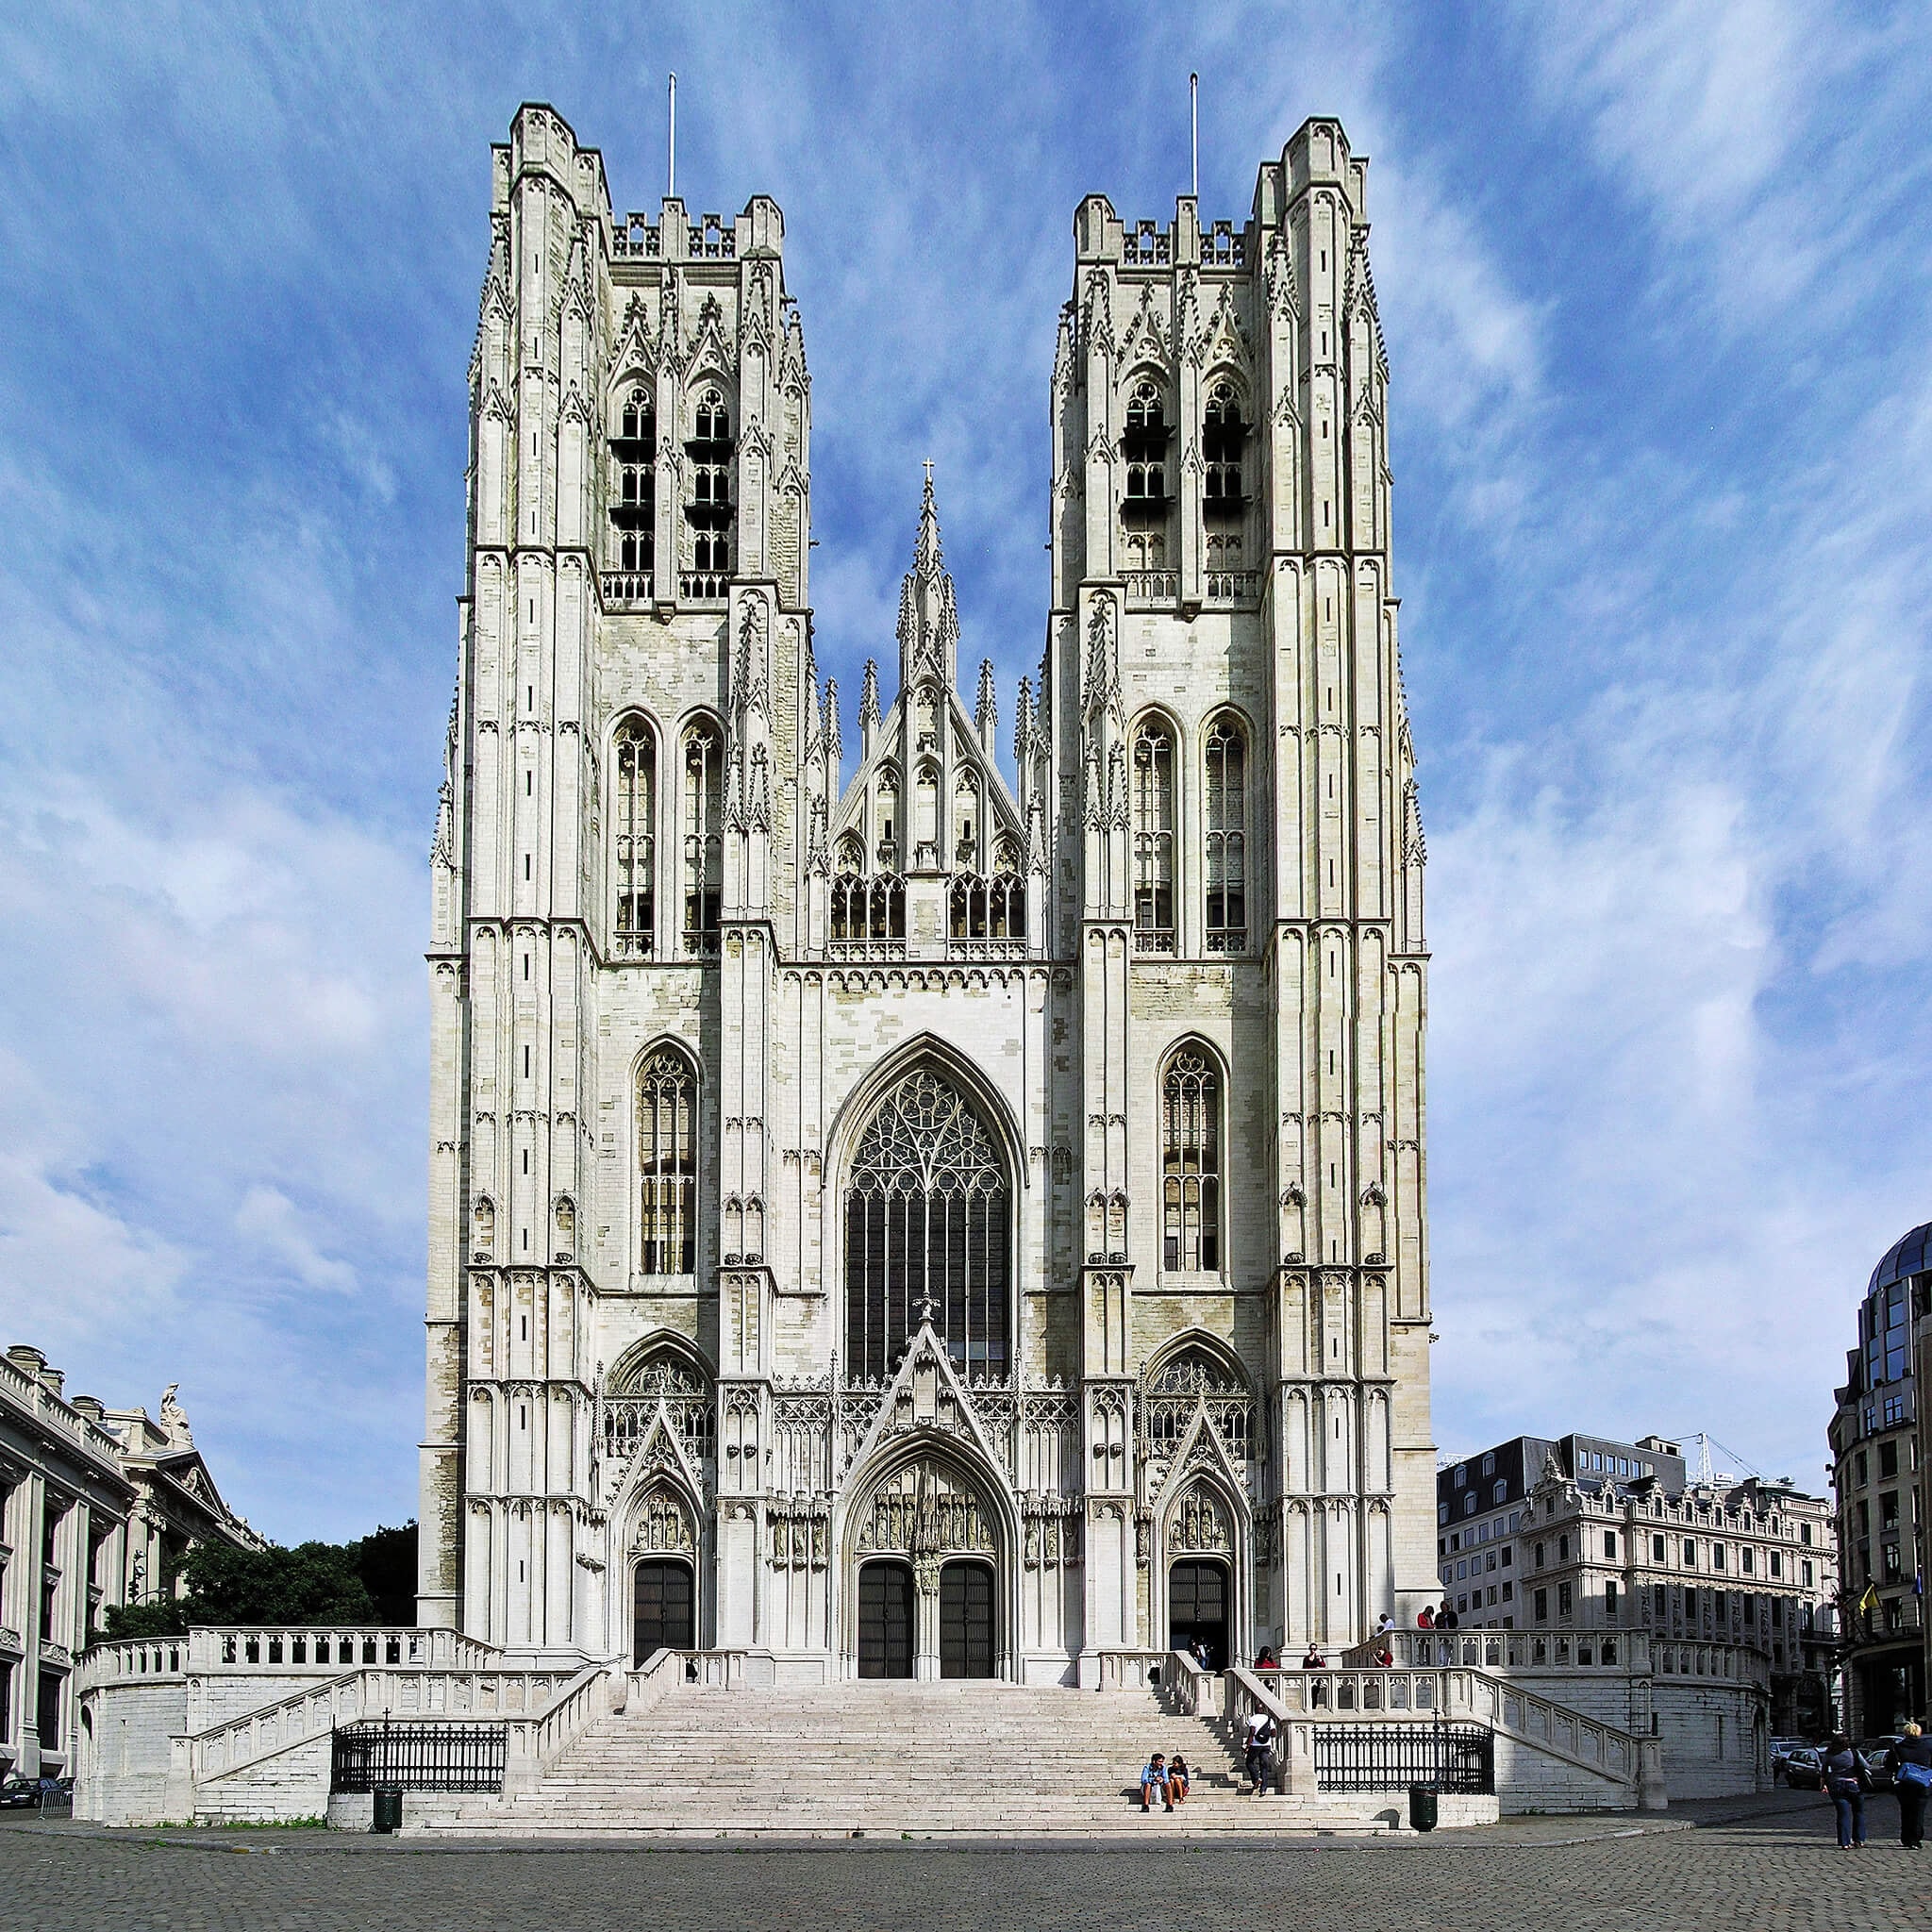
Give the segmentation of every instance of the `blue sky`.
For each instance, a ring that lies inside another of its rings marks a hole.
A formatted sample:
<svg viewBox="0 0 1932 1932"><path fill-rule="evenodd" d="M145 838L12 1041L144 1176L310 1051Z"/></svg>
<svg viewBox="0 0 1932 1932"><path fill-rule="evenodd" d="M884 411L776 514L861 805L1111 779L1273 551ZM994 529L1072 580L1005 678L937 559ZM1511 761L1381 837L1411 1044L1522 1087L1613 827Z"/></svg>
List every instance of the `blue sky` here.
<svg viewBox="0 0 1932 1932"><path fill-rule="evenodd" d="M1873 1259L1932 1208L1932 834L1925 680L1932 583L1932 32L1920 9L1707 2L1623 8L559 8L36 7L0 22L0 104L12 164L0 209L0 1341L35 1341L88 1392L151 1403L175 1379L230 1498L275 1536L345 1535L411 1513L421 1407L427 849L455 655L468 361L487 240L488 151L523 98L548 99L603 153L619 208L653 208L663 190L664 72L680 74L680 188L694 211L777 197L814 377L815 589L821 659L849 695L865 655L888 658L924 457L934 457L969 661L995 658L1005 717L1043 635L1048 366L1080 194L1165 220L1187 178L1187 73L1200 70L1203 216L1244 217L1257 167L1309 112L1339 113L1371 165L1372 249L1391 358L1398 588L1430 853L1436 1440L1458 1452L1518 1430L1708 1431L1761 1468L1819 1487L1831 1391Z"/></svg>

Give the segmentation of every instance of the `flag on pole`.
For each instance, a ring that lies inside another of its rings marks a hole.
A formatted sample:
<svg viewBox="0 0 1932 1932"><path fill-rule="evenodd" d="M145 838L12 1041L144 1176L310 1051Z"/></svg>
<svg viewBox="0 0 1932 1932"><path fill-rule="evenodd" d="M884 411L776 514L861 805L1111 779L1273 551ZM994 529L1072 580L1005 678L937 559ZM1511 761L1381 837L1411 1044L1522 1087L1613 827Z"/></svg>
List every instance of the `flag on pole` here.
<svg viewBox="0 0 1932 1932"><path fill-rule="evenodd" d="M1868 1613L1876 1609L1879 1606L1879 1598L1874 1584L1868 1582L1865 1591L1859 1599L1857 1606L1859 1610Z"/></svg>

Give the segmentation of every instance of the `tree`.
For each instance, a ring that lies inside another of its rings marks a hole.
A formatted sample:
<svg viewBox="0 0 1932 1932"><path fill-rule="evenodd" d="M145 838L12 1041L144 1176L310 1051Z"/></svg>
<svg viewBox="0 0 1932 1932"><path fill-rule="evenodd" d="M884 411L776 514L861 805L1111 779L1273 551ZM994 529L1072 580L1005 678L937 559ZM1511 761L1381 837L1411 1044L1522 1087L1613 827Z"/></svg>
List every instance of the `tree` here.
<svg viewBox="0 0 1932 1932"><path fill-rule="evenodd" d="M412 1522L341 1545L316 1541L248 1551L223 1541L207 1541L191 1549L175 1574L162 1577L162 1595L146 1603L108 1607L102 1636L108 1641L181 1635L192 1625L279 1624L343 1625L408 1624L414 1616L416 1527Z"/></svg>

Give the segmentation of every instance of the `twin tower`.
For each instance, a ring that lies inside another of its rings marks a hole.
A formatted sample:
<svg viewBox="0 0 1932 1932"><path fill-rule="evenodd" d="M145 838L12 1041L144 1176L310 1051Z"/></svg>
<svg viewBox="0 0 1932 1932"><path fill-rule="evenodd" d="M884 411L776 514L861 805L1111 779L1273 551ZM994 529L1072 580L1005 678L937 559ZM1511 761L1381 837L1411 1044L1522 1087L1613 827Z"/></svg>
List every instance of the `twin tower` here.
<svg viewBox="0 0 1932 1932"><path fill-rule="evenodd" d="M533 1657L643 1657L661 1646L753 1652L777 1679L968 1676L1091 1684L1109 1652L1203 1641L1219 1661L1357 1638L1435 1592L1424 1191L1423 855L1389 568L1388 371L1367 251L1366 169L1335 122L1311 119L1260 173L1247 224L1123 222L1101 195L1083 201L1052 375L1051 579L1044 652L1002 742L991 666L961 688L959 624L929 476L900 604L894 688L868 666L853 723L815 664L810 600L810 379L776 205L758 196L737 217L613 214L600 158L548 108L525 106L494 151L489 263L473 360L468 573L434 861L431 1182L420 1617Z"/></svg>

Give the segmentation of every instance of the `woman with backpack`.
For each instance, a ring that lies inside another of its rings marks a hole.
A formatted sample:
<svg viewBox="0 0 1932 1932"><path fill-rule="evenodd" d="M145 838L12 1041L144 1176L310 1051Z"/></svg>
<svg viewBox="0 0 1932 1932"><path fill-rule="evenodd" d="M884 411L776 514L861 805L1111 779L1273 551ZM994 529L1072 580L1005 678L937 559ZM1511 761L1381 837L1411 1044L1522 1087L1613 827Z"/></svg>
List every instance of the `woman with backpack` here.
<svg viewBox="0 0 1932 1932"><path fill-rule="evenodd" d="M1864 1795L1870 1785L1869 1774L1845 1733L1834 1734L1827 1744L1822 1767L1824 1790L1835 1807L1839 1849L1862 1848L1866 1842Z"/></svg>
<svg viewBox="0 0 1932 1932"><path fill-rule="evenodd" d="M1928 1789L1932 1789L1932 1741L1927 1741L1918 1724L1906 1724L1899 1740L1888 1754L1888 1766L1900 1810L1900 1834L1903 1846L1916 1850L1922 1846Z"/></svg>

